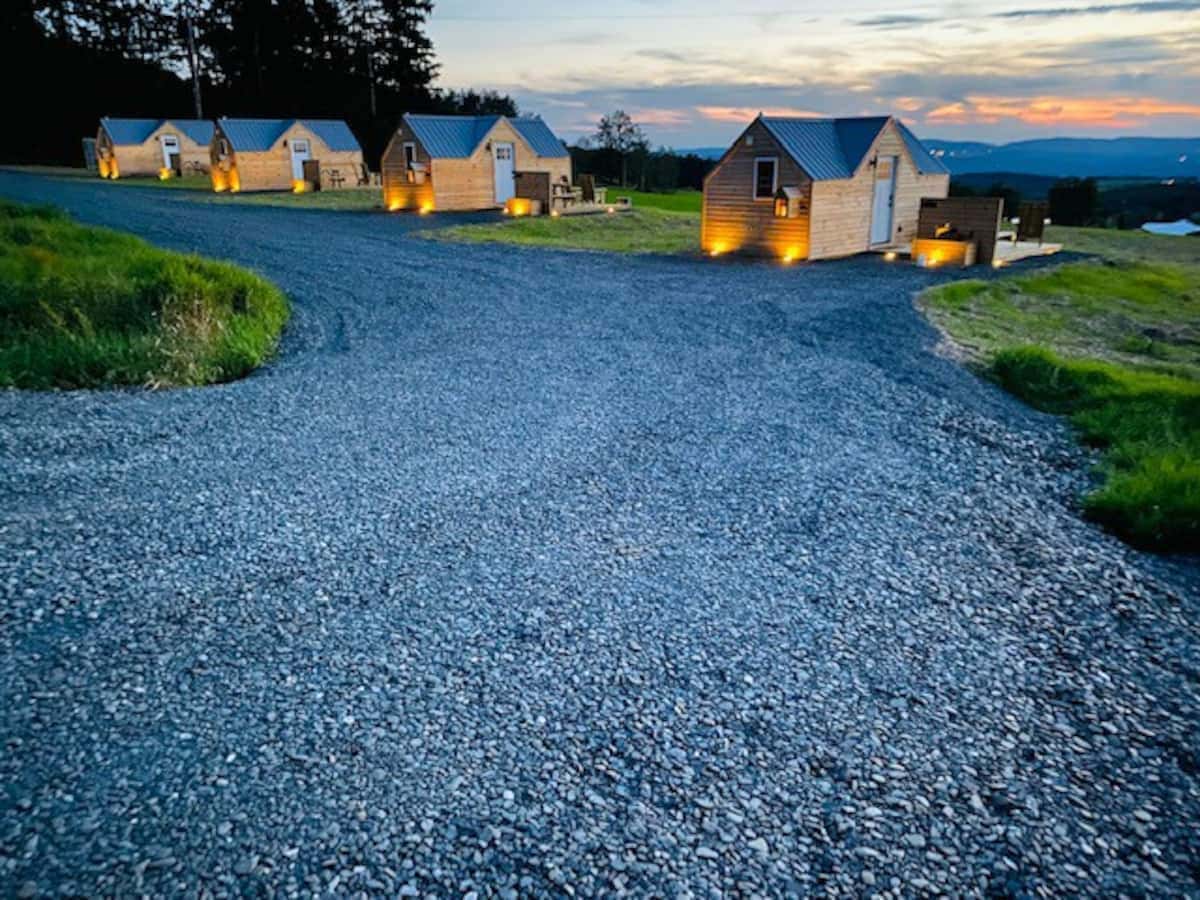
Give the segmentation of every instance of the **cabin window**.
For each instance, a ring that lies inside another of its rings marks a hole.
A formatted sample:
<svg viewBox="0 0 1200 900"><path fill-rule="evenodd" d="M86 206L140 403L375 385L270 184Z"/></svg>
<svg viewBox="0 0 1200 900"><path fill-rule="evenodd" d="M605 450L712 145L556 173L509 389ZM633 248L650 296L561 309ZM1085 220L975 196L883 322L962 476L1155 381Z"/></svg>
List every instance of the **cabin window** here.
<svg viewBox="0 0 1200 900"><path fill-rule="evenodd" d="M787 218L789 215L789 200L785 197L777 197L774 203L774 216L777 218Z"/></svg>
<svg viewBox="0 0 1200 900"><path fill-rule="evenodd" d="M403 145L403 151L405 167L411 169L417 158L415 142L405 142Z"/></svg>
<svg viewBox="0 0 1200 900"><path fill-rule="evenodd" d="M218 153L220 158L227 158L230 154L229 144L225 138L220 138L218 142Z"/></svg>
<svg viewBox="0 0 1200 900"><path fill-rule="evenodd" d="M773 199L776 191L778 161L776 157L757 157L754 164L754 199Z"/></svg>

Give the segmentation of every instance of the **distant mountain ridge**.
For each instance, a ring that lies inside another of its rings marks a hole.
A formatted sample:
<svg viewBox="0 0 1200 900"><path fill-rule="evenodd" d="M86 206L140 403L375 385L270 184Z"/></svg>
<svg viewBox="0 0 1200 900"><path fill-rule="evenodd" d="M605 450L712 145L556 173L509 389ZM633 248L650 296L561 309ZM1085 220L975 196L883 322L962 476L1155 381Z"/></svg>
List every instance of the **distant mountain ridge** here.
<svg viewBox="0 0 1200 900"><path fill-rule="evenodd" d="M1158 138L1130 137L1110 139L1075 138L1056 138L1029 140L1003 144L925 139L924 143L956 174L1003 171L1030 175L1096 177L1137 176L1152 177L1200 177L1200 138Z"/></svg>
<svg viewBox="0 0 1200 900"><path fill-rule="evenodd" d="M1047 138L1000 144L927 138L922 141L956 174L1001 172L1060 177L1076 176L1115 177L1200 177L1200 137L1178 138L1125 137L1109 139L1087 138ZM725 152L724 146L677 149L680 154L692 153L705 158L717 159Z"/></svg>

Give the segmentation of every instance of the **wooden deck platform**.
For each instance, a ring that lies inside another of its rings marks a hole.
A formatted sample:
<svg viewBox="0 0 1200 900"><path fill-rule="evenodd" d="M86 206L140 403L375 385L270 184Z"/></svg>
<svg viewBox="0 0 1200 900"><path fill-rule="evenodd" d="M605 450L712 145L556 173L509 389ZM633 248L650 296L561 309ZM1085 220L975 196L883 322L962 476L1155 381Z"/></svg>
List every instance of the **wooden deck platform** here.
<svg viewBox="0 0 1200 900"><path fill-rule="evenodd" d="M1013 241L1009 239L1002 239L997 242L992 265L998 267L1029 258L1056 254L1063 249L1063 244L1031 241ZM870 252L883 255L890 260L899 258L908 259L911 255L911 243L894 243L871 248Z"/></svg>
<svg viewBox="0 0 1200 900"><path fill-rule="evenodd" d="M570 216L628 212L632 210L631 198L623 197L607 203L586 203L582 202L569 204L552 210L551 216Z"/></svg>
<svg viewBox="0 0 1200 900"><path fill-rule="evenodd" d="M1060 252L1062 248L1062 244L1031 241L1015 241L1001 240L997 242L995 254L993 258L993 265L1002 266L1023 259L1032 257L1050 255Z"/></svg>

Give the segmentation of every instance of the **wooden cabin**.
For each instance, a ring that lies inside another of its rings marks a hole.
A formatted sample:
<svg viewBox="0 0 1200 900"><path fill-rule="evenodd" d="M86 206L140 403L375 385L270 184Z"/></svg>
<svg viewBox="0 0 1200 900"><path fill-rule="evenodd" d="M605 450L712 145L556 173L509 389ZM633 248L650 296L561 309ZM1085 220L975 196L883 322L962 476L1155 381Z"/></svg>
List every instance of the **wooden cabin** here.
<svg viewBox="0 0 1200 900"><path fill-rule="evenodd" d="M100 120L95 146L97 169L101 177L115 179L124 176L155 176L167 178L173 175L203 174L209 171L209 148L213 132L213 123L205 120L181 119L138 119L105 117Z"/></svg>
<svg viewBox="0 0 1200 900"><path fill-rule="evenodd" d="M891 116L829 119L771 117L759 115L727 150L704 182L701 244L707 253L741 252L793 260L841 257L880 248L905 247L916 237L921 198L948 196L949 172L897 118Z"/></svg>
<svg viewBox="0 0 1200 900"><path fill-rule="evenodd" d="M219 118L216 124L210 147L212 182L214 191L303 191L366 186L369 180L360 145L346 123L340 120L294 119L241 119Z"/></svg>
<svg viewBox="0 0 1200 900"><path fill-rule="evenodd" d="M481 210L504 206L515 194L517 173L548 172L552 183L570 184L572 175L571 158L565 146L539 117L404 115L381 160L385 206L391 210Z"/></svg>

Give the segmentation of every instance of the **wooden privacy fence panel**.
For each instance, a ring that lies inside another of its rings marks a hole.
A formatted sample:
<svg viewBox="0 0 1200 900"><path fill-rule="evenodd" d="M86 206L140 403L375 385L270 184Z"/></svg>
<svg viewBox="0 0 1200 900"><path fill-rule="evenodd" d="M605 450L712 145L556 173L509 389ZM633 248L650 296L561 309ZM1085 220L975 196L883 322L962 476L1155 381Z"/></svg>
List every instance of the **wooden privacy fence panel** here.
<svg viewBox="0 0 1200 900"><path fill-rule="evenodd" d="M516 197L539 202L542 209L550 209L551 181L551 174L547 172L539 172L519 171L514 174Z"/></svg>
<svg viewBox="0 0 1200 900"><path fill-rule="evenodd" d="M931 240L954 234L958 240L966 239L976 242L976 260L983 264L992 264L999 232L1003 202L1002 198L984 197L948 197L944 198L922 198L918 222L918 239Z"/></svg>
<svg viewBox="0 0 1200 900"><path fill-rule="evenodd" d="M1045 202L1030 202L1020 204L1018 208L1017 241L1035 241L1042 242L1044 236L1045 220L1049 214L1049 204Z"/></svg>

